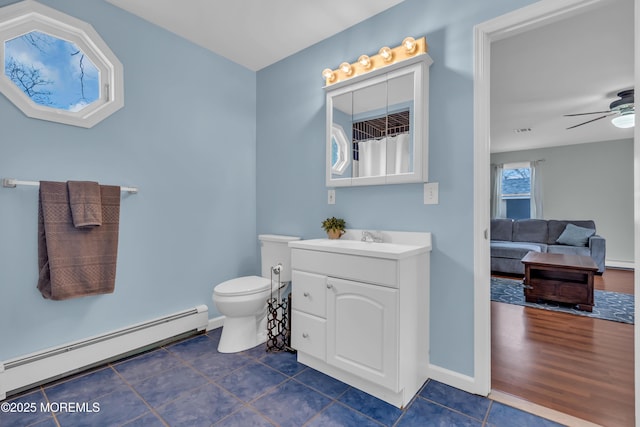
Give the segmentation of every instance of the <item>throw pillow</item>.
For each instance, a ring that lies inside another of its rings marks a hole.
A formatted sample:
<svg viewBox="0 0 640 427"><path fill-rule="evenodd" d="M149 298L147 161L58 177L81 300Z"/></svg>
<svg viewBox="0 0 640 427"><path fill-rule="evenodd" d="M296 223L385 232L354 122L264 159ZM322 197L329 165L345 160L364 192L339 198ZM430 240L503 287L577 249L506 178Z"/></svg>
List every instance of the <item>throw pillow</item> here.
<svg viewBox="0 0 640 427"><path fill-rule="evenodd" d="M586 246L588 241L591 236L595 234L595 230L587 228L577 226L569 223L566 227L562 234L557 239L556 243L565 245L578 246Z"/></svg>

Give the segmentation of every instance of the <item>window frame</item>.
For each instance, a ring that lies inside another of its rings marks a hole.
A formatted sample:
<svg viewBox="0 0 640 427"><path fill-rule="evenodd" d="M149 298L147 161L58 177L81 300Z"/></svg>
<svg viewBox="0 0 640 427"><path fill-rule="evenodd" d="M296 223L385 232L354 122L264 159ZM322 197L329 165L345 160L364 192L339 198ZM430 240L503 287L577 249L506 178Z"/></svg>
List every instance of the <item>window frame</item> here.
<svg viewBox="0 0 640 427"><path fill-rule="evenodd" d="M124 106L123 65L104 41L90 24L32 0L24 0L21 2L0 8L0 56L3 62L3 70L0 76L0 92L28 117L81 127L90 128L108 117ZM38 104L29 98L5 73L4 67L5 59L5 42L33 31L39 31L73 43L88 57L99 70L100 94L98 99L79 111L68 111Z"/></svg>

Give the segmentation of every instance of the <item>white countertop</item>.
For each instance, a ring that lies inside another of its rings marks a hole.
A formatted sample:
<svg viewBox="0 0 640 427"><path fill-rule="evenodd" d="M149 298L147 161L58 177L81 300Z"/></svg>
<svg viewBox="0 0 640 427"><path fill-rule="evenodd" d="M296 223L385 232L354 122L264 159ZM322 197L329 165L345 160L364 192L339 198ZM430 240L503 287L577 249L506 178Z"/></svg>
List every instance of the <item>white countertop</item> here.
<svg viewBox="0 0 640 427"><path fill-rule="evenodd" d="M390 237L391 242L376 243L378 242L365 242L358 240L346 238L344 237L353 237L358 233L348 233L340 239L316 239L302 240L289 242L289 247L293 248L345 254L392 259L400 259L431 251L431 238L430 233L415 233L420 238L416 239L410 239L410 243L393 242L393 232L383 232L385 237ZM405 235L410 233L401 233Z"/></svg>

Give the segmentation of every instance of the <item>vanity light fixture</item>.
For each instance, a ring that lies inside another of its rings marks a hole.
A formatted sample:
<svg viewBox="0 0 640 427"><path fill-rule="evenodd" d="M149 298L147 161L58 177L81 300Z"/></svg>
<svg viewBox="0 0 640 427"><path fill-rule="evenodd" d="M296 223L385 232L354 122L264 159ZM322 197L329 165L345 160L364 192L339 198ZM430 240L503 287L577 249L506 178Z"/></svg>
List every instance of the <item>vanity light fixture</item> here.
<svg viewBox="0 0 640 427"><path fill-rule="evenodd" d="M367 55L361 55L356 62L352 63L344 62L335 70L328 68L322 71L322 75L327 86L358 76L389 65L394 64L418 55L427 53L428 47L425 37L420 38L416 40L412 37L406 37L399 46L393 48L385 47L381 48L376 55L370 57Z"/></svg>

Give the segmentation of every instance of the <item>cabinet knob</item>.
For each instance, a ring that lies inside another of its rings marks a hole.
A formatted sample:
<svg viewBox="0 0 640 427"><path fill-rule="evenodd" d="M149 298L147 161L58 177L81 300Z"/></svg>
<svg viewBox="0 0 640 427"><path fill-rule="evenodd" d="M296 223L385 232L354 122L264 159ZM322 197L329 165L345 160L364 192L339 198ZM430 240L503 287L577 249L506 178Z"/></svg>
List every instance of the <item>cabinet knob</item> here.
<svg viewBox="0 0 640 427"><path fill-rule="evenodd" d="M308 338L309 334L308 336L308 332L307 334L306 332L302 334L303 339L304 338Z"/></svg>
<svg viewBox="0 0 640 427"><path fill-rule="evenodd" d="M327 289L332 289L333 287L333 285L332 284L328 284L326 285Z"/></svg>
<svg viewBox="0 0 640 427"><path fill-rule="evenodd" d="M309 297L309 293L308 292L304 292L303 295L305 297Z"/></svg>

